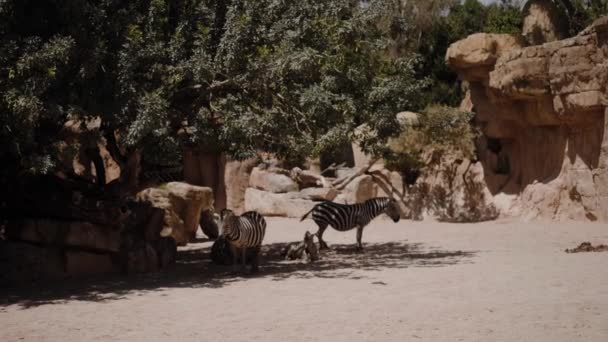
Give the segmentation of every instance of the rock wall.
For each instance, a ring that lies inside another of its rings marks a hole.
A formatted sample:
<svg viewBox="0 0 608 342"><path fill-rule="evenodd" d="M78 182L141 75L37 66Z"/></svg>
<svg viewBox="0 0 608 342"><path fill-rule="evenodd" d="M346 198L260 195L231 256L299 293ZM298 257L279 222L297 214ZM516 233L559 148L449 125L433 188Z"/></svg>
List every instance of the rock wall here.
<svg viewBox="0 0 608 342"><path fill-rule="evenodd" d="M529 46L521 37L491 34L475 34L453 44L447 52L446 61L468 85L468 93L463 105L474 111L483 136L477 144L487 186L503 215L532 219L608 220L608 141L606 121L608 98L608 17L603 17L575 37Z"/></svg>

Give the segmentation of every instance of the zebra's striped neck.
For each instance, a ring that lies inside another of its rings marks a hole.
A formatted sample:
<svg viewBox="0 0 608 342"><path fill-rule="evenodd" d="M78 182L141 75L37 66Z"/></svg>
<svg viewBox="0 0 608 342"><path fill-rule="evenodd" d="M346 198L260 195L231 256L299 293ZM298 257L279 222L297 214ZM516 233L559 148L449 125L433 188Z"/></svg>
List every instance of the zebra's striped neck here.
<svg viewBox="0 0 608 342"><path fill-rule="evenodd" d="M369 203L368 207L371 207L371 211L370 213L372 216L374 218L378 216L384 212L387 208L390 202L390 199L386 197L377 197L366 201L366 204Z"/></svg>
<svg viewBox="0 0 608 342"><path fill-rule="evenodd" d="M235 225L238 224L238 217L234 216L233 216L226 218L222 225L223 233L226 239L234 241L234 240L238 240L240 237L240 231L239 229L235 229Z"/></svg>

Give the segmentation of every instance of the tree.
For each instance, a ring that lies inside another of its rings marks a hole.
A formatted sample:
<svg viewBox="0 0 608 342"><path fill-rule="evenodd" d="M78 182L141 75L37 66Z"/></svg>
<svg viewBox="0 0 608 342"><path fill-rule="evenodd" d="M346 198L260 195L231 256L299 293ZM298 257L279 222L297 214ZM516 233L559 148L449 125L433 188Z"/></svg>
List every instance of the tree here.
<svg viewBox="0 0 608 342"><path fill-rule="evenodd" d="M249 156L260 150L272 152L285 159L298 160L352 139L356 126L367 124L371 129L360 138L367 151L376 152L387 138L399 132L394 116L397 111L418 106L419 93L425 82L414 78L415 59L411 55L390 59L383 55L389 40L377 26L377 16L369 8L351 0L292 1L274 0L139 0L126 2L117 0L70 0L59 3L55 1L8 0L0 2L0 111L0 158L6 167L2 178L7 181L21 174L52 173L59 169L58 156L80 146L65 146L59 135L67 119L86 122L98 117L100 121L99 135L104 137L113 158L128 170L144 162L159 164L177 163L184 146L198 146L226 152L238 158ZM93 157L100 157L95 143L87 143L85 138L82 143ZM101 138L90 132L89 140L93 142ZM103 176L97 180L103 186Z"/></svg>
<svg viewBox="0 0 608 342"><path fill-rule="evenodd" d="M523 20L520 8L521 7L519 2L511 0L501 0L500 3L495 3L488 6L487 11L487 16L483 31L490 33L500 33L517 34L521 32Z"/></svg>
<svg viewBox="0 0 608 342"><path fill-rule="evenodd" d="M568 19L569 34L573 36L575 35L589 25L596 19L603 15L608 15L608 0L553 0L559 9L565 14Z"/></svg>

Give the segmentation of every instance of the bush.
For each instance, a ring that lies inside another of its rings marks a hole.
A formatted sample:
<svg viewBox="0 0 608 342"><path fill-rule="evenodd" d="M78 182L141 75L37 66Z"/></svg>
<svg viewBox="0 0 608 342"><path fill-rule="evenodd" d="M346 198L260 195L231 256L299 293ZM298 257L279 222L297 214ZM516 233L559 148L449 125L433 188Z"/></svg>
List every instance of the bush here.
<svg viewBox="0 0 608 342"><path fill-rule="evenodd" d="M389 141L388 149L385 154L386 164L389 169L395 170L407 175L419 174L422 168L430 164L437 163L442 155L449 153L459 159L473 159L475 152L474 141L478 133L470 124L474 114L454 108L440 105L430 105L419 115L418 124L406 126L400 136Z"/></svg>

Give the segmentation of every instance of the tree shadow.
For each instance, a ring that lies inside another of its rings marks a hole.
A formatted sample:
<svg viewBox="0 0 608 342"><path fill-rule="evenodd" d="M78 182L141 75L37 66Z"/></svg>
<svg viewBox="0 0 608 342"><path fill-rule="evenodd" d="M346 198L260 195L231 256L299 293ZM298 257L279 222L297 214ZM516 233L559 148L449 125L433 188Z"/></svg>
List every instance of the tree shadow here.
<svg viewBox="0 0 608 342"><path fill-rule="evenodd" d="M476 252L448 251L433 247L426 247L420 243L389 242L364 244L365 251L358 254L353 245L333 245L329 251L323 251L320 260L309 264L298 261L286 261L281 256L281 251L288 243L274 243L263 246L259 273L249 275L233 271L231 266L217 265L211 262L210 254L211 248L210 244L189 245L186 249L180 249L176 264L164 271L151 274L120 276L116 275L78 280L66 280L3 290L5 294L0 297L0 313L9 305L18 305L23 309L49 304L57 304L73 301L85 301L104 302L123 299L128 296L143 295L152 291L162 291L172 288L219 288L254 277L259 278L268 278L273 281L282 281L292 278L304 279L321 278L338 278L354 280L368 278L365 271L378 271L389 268L430 267L440 267L463 263L472 263L471 257L475 256Z"/></svg>

